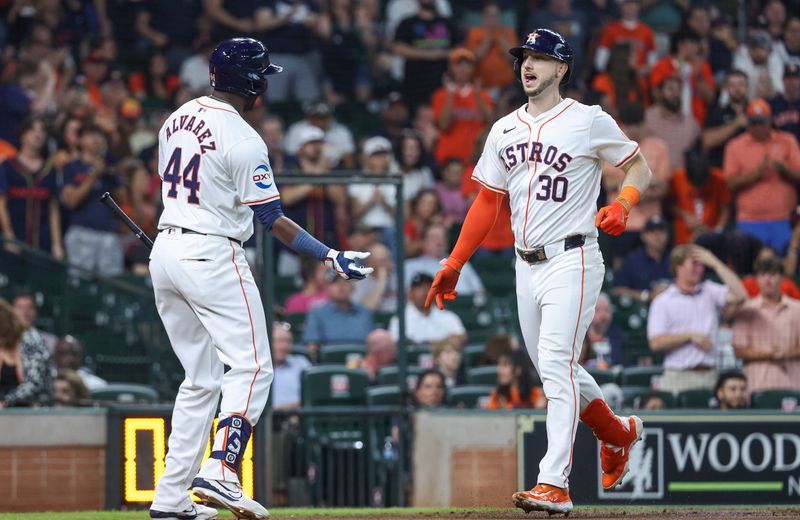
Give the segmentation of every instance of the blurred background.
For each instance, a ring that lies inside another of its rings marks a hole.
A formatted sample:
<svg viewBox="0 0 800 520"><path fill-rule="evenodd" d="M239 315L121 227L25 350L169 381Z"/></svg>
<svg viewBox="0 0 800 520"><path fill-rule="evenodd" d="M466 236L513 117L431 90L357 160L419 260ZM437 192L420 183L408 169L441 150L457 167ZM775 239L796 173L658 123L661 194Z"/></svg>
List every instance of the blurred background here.
<svg viewBox="0 0 800 520"><path fill-rule="evenodd" d="M460 277L458 298L444 311L422 307L439 261L449 252L479 186L470 177L492 122L526 103L507 52L538 26L559 30L576 51L575 67L562 95L604 108L639 145L655 176L621 237L600 236L606 267L604 289L582 348L581 363L595 375L613 406L651 410L766 409L793 415L800 399L800 294L798 279L800 155L800 6L797 1L507 0L482 2L471 0L0 0L0 298L0 420L16 418L10 410L55 414L134 404L170 403L183 376L157 317L148 275L148 251L98 200L107 190L152 238L161 209L156 133L173 109L209 92L207 58L219 40L240 35L262 39L284 72L270 77L268 92L245 117L265 140L277 178L359 174L402 178L402 208L397 208L396 185L288 183L280 188L284 213L334 248L370 251L374 276L356 283L341 281L318 262L301 259L263 233L260 223L246 247L257 280L268 280L275 378L265 436L255 449L273 462L256 471L259 494L274 503L397 504L410 502L414 432L409 421L421 409L454 408L543 410L547 404L519 333L513 269L515 254L508 207ZM624 172L605 163L599 206L616 197ZM398 292L404 294L406 381L398 378ZM336 489L329 467L363 468L364 483ZM349 406L351 419L312 414L325 406ZM359 417L368 406L398 408ZM731 301L742 290L749 296L744 304ZM152 476L158 463L141 470Z"/></svg>

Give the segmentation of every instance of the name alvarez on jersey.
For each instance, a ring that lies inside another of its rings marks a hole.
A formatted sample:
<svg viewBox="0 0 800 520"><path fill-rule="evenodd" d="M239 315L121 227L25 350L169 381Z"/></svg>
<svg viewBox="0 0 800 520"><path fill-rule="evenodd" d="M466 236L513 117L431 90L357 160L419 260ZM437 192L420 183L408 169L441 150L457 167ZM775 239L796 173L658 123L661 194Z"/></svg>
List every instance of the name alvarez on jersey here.
<svg viewBox="0 0 800 520"><path fill-rule="evenodd" d="M197 141L200 146L200 151L201 155L205 155L208 150L216 150L216 144L212 132L209 128L204 129L206 123L202 118L196 123L196 116L190 116L185 114L173 118L169 124L165 125L166 141L169 142L173 134L181 130L191 132L197 137ZM212 139L208 143L204 144L206 139ZM201 108L200 110L206 110Z"/></svg>

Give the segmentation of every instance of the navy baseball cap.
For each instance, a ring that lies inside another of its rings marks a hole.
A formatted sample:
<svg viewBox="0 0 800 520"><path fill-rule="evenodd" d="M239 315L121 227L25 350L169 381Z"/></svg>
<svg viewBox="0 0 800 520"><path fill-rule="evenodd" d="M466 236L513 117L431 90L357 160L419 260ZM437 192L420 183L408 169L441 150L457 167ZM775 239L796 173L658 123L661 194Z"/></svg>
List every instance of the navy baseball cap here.
<svg viewBox="0 0 800 520"><path fill-rule="evenodd" d="M784 77L796 77L800 76L800 65L795 63L787 63L784 69Z"/></svg>
<svg viewBox="0 0 800 520"><path fill-rule="evenodd" d="M644 231L661 230L666 230L667 226L666 222L661 215L652 215L646 222L644 227Z"/></svg>

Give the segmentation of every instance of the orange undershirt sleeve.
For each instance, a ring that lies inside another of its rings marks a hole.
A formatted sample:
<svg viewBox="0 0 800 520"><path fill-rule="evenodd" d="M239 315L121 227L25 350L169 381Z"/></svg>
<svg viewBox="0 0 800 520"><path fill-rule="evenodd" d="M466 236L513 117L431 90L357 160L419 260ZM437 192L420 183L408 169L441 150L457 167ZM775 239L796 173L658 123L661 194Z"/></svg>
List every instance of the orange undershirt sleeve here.
<svg viewBox="0 0 800 520"><path fill-rule="evenodd" d="M500 194L482 187L467 214L455 247L447 260L446 265L460 272L462 267L474 253L492 229L497 219L501 206L504 202L506 195Z"/></svg>

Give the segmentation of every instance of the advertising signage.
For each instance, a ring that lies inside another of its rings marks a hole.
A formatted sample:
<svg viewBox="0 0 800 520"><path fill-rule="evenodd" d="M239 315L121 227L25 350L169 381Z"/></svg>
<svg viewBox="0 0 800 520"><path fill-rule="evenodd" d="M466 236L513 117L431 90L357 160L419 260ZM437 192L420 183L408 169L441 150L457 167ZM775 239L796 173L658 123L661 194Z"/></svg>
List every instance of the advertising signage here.
<svg viewBox="0 0 800 520"><path fill-rule="evenodd" d="M676 415L658 415L642 416L645 423L645 436L630 453L630 471L618 488L606 491L600 484L601 471L598 442L586 426L580 425L577 433L569 486L573 502L585 504L619 503L706 504L797 504L800 499L800 414L770 415L712 414L698 416ZM539 462L547 446L544 416L519 416L518 421L518 447L520 488L529 488L536 484Z"/></svg>

